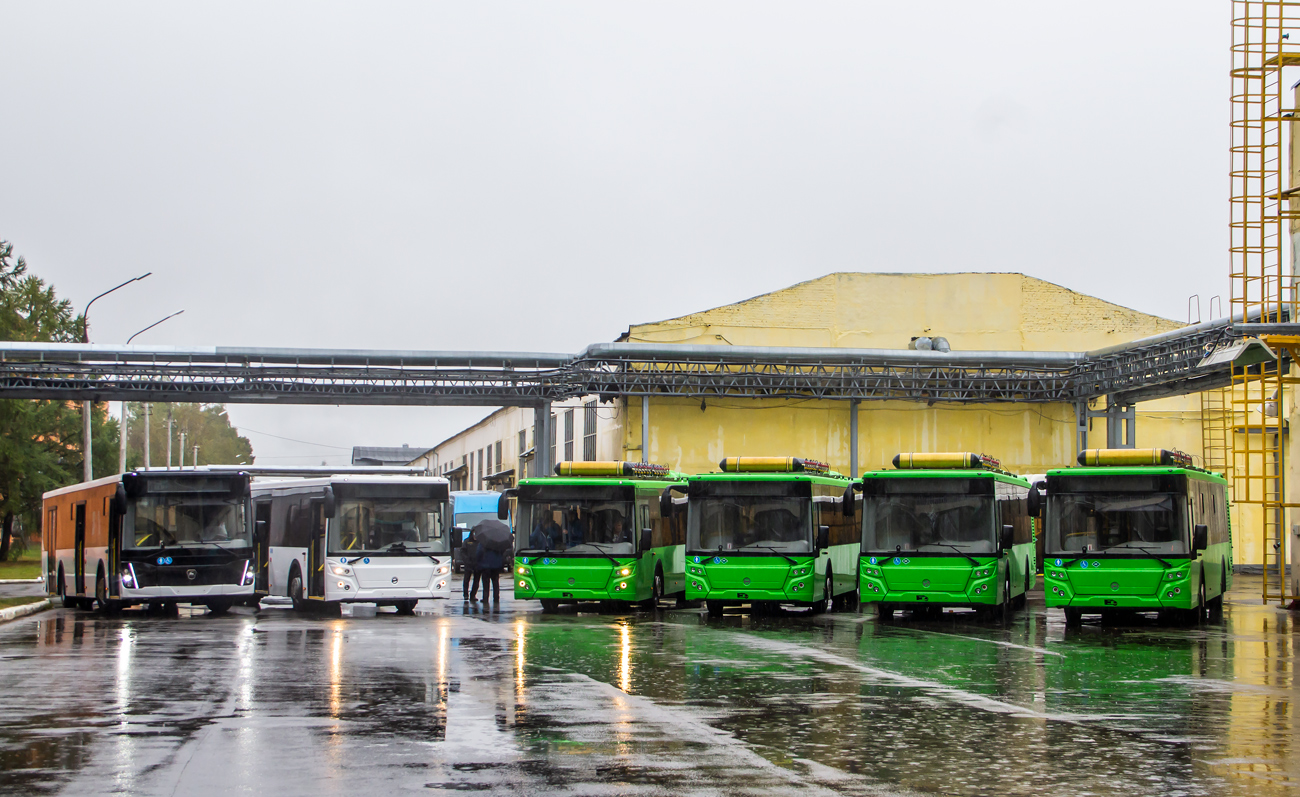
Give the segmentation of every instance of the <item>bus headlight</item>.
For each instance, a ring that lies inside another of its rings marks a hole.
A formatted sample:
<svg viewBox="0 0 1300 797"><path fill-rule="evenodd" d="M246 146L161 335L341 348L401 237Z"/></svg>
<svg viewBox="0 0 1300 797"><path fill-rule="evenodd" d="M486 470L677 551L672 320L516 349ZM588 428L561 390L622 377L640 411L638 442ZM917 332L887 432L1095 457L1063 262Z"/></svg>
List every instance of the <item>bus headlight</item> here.
<svg viewBox="0 0 1300 797"><path fill-rule="evenodd" d="M630 575L632 571L630 567L623 567L619 572L620 576L626 577Z"/></svg>
<svg viewBox="0 0 1300 797"><path fill-rule="evenodd" d="M243 575L241 581L242 586L249 586L254 585L256 573L251 562L246 560L245 563Z"/></svg>
<svg viewBox="0 0 1300 797"><path fill-rule="evenodd" d="M439 575L444 575L450 573L449 567L444 565L437 568L436 573Z"/></svg>
<svg viewBox="0 0 1300 797"><path fill-rule="evenodd" d="M616 590L625 590L628 586L627 582L621 582L616 586Z"/></svg>
<svg viewBox="0 0 1300 797"><path fill-rule="evenodd" d="M437 589L441 589L447 587L447 583L444 579L443 581L439 581L437 585Z"/></svg>
<svg viewBox="0 0 1300 797"><path fill-rule="evenodd" d="M526 567L521 566L517 568L518 574L523 575L530 575L530 569Z"/></svg>
<svg viewBox="0 0 1300 797"><path fill-rule="evenodd" d="M520 580L518 583L518 587L522 589L527 589L528 585L526 581Z"/></svg>
<svg viewBox="0 0 1300 797"><path fill-rule="evenodd" d="M132 565L128 564L122 567L121 572L121 583L123 587L130 589L136 589L138 584Z"/></svg>
<svg viewBox="0 0 1300 797"><path fill-rule="evenodd" d="M331 568L334 575L339 576L350 576L352 572L351 568L334 564Z"/></svg>

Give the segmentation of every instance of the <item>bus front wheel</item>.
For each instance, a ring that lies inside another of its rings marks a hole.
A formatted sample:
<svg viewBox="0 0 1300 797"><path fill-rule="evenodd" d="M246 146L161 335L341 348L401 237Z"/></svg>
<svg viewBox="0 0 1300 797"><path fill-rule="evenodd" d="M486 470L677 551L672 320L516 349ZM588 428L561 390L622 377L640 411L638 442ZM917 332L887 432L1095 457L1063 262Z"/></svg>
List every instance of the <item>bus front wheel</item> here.
<svg viewBox="0 0 1300 797"><path fill-rule="evenodd" d="M878 621L887 622L892 620L894 616L894 608L881 603L876 603L876 614Z"/></svg>
<svg viewBox="0 0 1300 797"><path fill-rule="evenodd" d="M404 600L396 603L395 606L397 614L402 615L414 615L417 602L416 600Z"/></svg>
<svg viewBox="0 0 1300 797"><path fill-rule="evenodd" d="M1067 628L1076 628L1082 626L1082 618L1083 614L1080 608L1065 607L1064 611Z"/></svg>
<svg viewBox="0 0 1300 797"><path fill-rule="evenodd" d="M722 601L708 600L706 603L708 616L716 618L723 616L724 605Z"/></svg>
<svg viewBox="0 0 1300 797"><path fill-rule="evenodd" d="M552 599L544 599L546 598L540 600L543 613L553 613L557 611L560 605L558 600Z"/></svg>
<svg viewBox="0 0 1300 797"><path fill-rule="evenodd" d="M301 574L296 567L291 574L289 584L289 596L292 600L294 609L298 611L303 611L306 607L306 603L303 593L303 584Z"/></svg>
<svg viewBox="0 0 1300 797"><path fill-rule="evenodd" d="M833 580L833 576L831 571L828 566L824 586L824 594L822 599L818 601L814 601L812 605L812 613L819 614L834 610Z"/></svg>
<svg viewBox="0 0 1300 797"><path fill-rule="evenodd" d="M106 614L114 614L120 611L121 605L120 601L110 599L108 596L107 580L102 571L97 575L96 586L96 598L99 610Z"/></svg>

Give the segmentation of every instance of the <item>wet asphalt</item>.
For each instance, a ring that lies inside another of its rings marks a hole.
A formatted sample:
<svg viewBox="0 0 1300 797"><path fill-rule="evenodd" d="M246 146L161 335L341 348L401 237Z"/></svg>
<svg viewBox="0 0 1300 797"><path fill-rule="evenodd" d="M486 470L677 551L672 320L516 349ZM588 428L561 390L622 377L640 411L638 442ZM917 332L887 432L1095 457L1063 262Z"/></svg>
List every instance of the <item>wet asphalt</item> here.
<svg viewBox="0 0 1300 797"><path fill-rule="evenodd" d="M217 617L183 609L177 618L126 612L114 618L60 608L0 626L0 794L233 794L318 795L466 792L527 795L1022 794L1294 795L1300 791L1295 671L1300 616L1260 604L1258 578L1239 577L1221 623L1201 628L1087 626L1067 632L1060 611L1046 611L1040 596L1008 626L978 624L954 615L937 621L880 624L868 613L709 618L694 610L606 614L566 611L551 616L503 591L500 604L422 603L418 616L321 617L274 607Z"/></svg>

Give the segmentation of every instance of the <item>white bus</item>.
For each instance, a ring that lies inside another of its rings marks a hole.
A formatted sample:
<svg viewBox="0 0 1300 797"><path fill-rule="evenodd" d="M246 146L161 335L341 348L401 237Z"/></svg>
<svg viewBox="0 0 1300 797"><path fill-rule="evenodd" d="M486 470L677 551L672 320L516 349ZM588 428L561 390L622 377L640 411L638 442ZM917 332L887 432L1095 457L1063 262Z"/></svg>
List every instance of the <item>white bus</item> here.
<svg viewBox="0 0 1300 797"><path fill-rule="evenodd" d="M259 594L292 598L295 608L321 607L335 610L345 602L395 606L400 613L411 614L419 599L448 598L451 575L452 538L449 521L449 481L437 477L341 475L327 477L273 481L254 481L252 490L259 569L256 583Z"/></svg>

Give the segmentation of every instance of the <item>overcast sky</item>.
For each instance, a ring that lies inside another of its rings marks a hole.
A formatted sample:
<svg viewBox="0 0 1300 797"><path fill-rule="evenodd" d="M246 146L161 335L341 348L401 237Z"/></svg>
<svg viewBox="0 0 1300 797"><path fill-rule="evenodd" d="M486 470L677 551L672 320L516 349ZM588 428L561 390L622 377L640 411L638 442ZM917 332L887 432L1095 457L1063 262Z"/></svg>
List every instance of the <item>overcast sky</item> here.
<svg viewBox="0 0 1300 797"><path fill-rule="evenodd" d="M135 341L156 344L574 351L616 337L626 326L732 302L835 271L1015 271L1163 316L1185 321L1189 294L1227 296L1229 6L1222 0L1146 2L556 3L59 3L2 1L0 15L0 235L79 308L96 293L147 270L154 275L97 303L90 315L94 342L118 342L175 309L186 312ZM485 413L484 409L229 406L265 463L346 463L351 445L432 445Z"/></svg>

